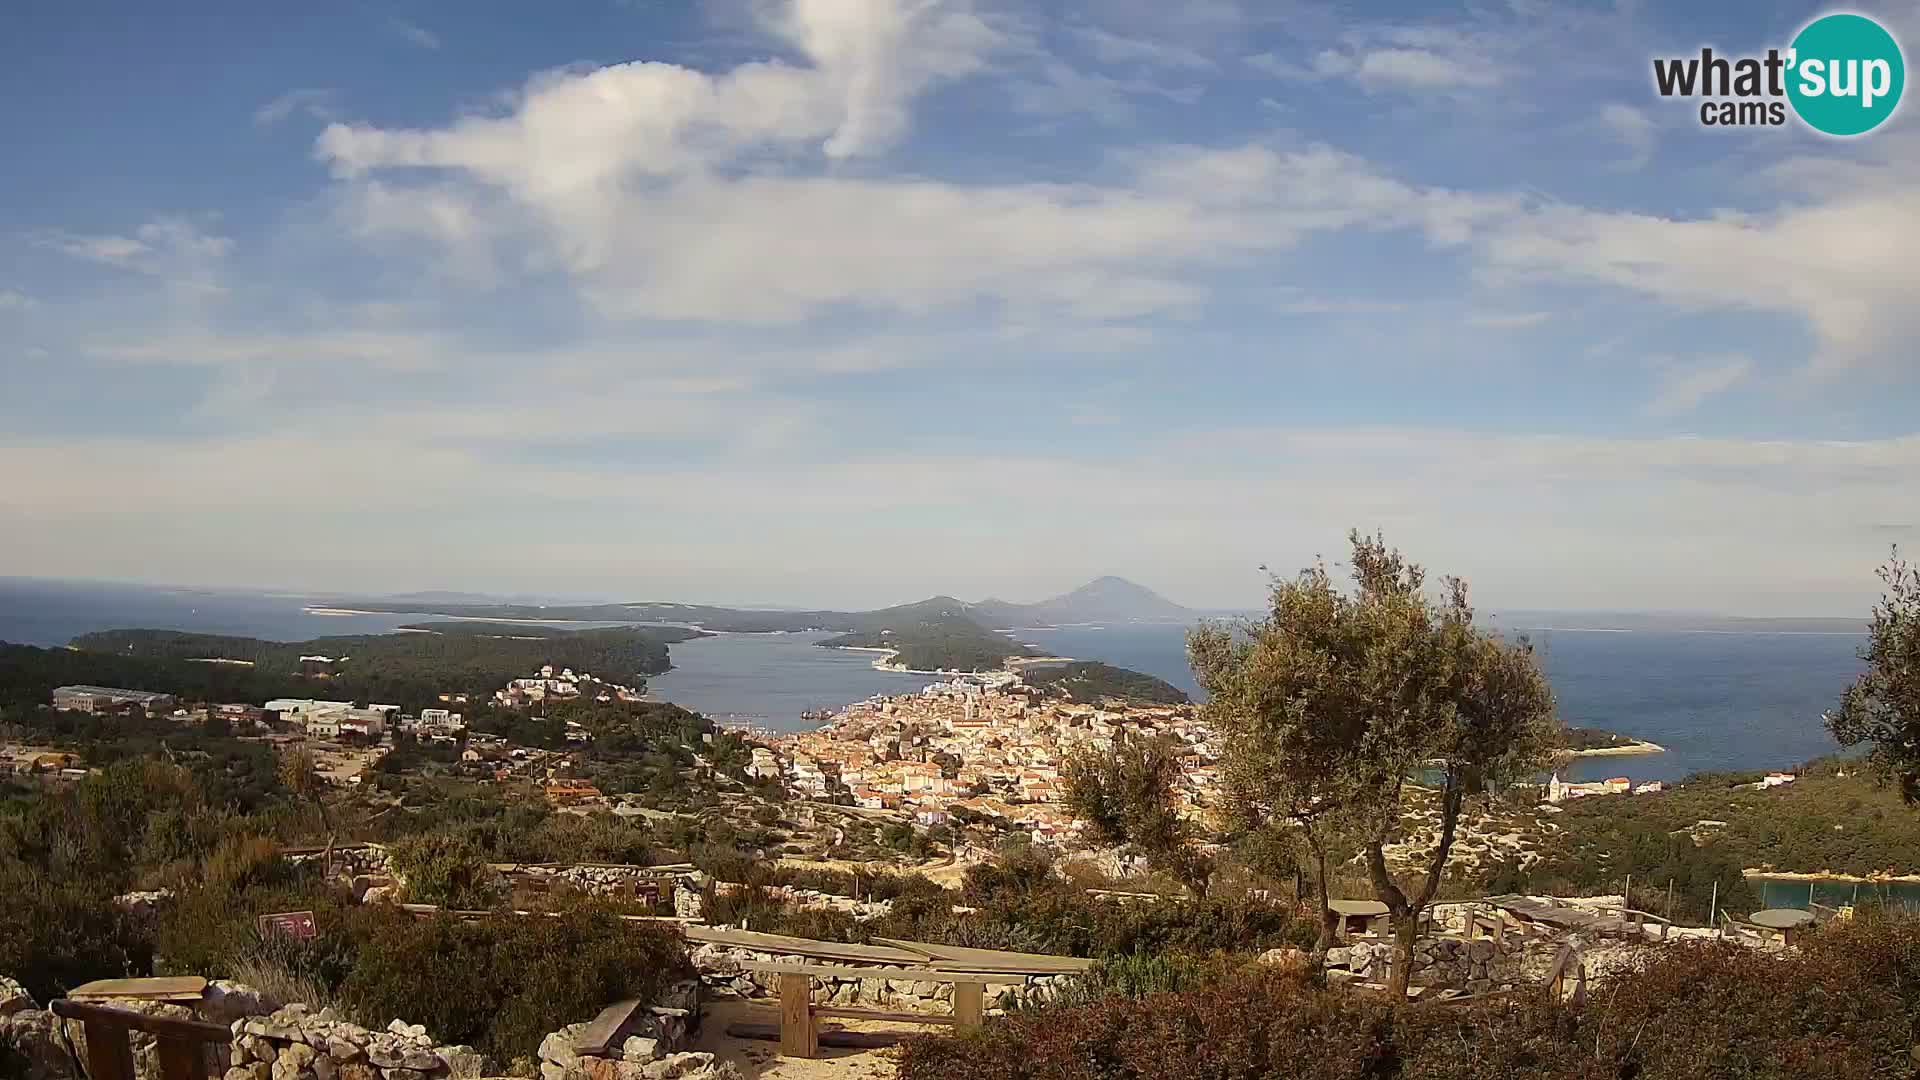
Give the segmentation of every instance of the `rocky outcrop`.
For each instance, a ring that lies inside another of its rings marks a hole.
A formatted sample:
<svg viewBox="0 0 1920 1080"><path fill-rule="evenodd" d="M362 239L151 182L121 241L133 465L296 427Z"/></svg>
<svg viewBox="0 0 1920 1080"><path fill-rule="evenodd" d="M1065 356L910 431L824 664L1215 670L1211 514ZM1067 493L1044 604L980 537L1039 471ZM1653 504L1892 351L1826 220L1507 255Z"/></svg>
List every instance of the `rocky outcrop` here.
<svg viewBox="0 0 1920 1080"><path fill-rule="evenodd" d="M697 982L689 989L670 989L664 999L691 1003L689 1007L663 1005L634 1009L617 1028L604 1034L607 1049L602 1053L580 1053L579 1043L594 1021L573 1024L547 1035L538 1050L541 1080L738 1080L738 1073L730 1064L717 1062L712 1054L686 1050L691 1043L691 1027L698 1017ZM618 1009L631 1007L631 1003L608 1010L616 1019L620 1016Z"/></svg>
<svg viewBox="0 0 1920 1080"><path fill-rule="evenodd" d="M76 1080L79 1075L77 1060L70 1051L59 1019L47 1010L41 1009L19 982L0 975L0 1075L27 1080Z"/></svg>
<svg viewBox="0 0 1920 1080"><path fill-rule="evenodd" d="M396 1020L378 1033L344 1020L330 1008L315 1011L296 1003L266 1015L232 1022L231 1063L224 1080L465 1080L497 1074L498 1068L468 1045L436 1045L423 1026Z"/></svg>

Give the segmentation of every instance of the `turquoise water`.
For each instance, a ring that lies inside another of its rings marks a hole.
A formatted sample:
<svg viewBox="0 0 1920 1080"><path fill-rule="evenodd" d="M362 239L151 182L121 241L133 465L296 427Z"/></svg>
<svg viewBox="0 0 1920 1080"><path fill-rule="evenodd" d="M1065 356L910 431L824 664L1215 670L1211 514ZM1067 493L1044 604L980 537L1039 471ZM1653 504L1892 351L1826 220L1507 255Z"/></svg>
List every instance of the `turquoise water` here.
<svg viewBox="0 0 1920 1080"><path fill-rule="evenodd" d="M1837 881L1810 881L1755 877L1747 879L1763 907L1808 909L1811 901L1832 908L1854 905L1876 904L1901 907L1911 911L1920 910L1920 882L1860 883Z"/></svg>

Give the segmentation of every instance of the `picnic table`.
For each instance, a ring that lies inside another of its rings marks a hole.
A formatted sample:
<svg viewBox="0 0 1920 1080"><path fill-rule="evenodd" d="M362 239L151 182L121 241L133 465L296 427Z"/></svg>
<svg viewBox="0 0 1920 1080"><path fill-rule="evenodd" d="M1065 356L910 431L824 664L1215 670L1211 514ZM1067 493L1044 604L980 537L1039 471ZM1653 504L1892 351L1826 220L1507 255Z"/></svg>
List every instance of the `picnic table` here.
<svg viewBox="0 0 1920 1080"><path fill-rule="evenodd" d="M1814 923L1815 917L1811 911L1791 908L1771 908L1754 912L1748 917L1748 921L1758 927L1779 932L1787 944L1793 944L1796 932Z"/></svg>
<svg viewBox="0 0 1920 1080"><path fill-rule="evenodd" d="M1352 934L1367 934L1374 921L1390 914L1386 903L1373 900L1338 899L1328 901L1328 908L1340 918L1339 932L1342 939Z"/></svg>

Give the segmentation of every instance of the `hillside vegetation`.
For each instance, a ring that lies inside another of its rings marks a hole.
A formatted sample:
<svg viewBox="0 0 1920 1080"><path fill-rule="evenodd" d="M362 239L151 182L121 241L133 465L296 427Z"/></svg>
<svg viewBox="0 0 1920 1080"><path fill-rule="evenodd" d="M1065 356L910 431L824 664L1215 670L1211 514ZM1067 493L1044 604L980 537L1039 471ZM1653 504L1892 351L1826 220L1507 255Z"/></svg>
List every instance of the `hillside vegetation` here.
<svg viewBox="0 0 1920 1080"><path fill-rule="evenodd" d="M504 628L491 624L433 624L433 631L330 637L292 643L162 630L118 630L82 635L64 650L0 644L0 707L26 707L45 703L53 687L68 684L96 684L167 693L191 700L260 701L275 697L321 697L393 703L411 708L433 703L442 692L490 694L511 678L526 675L546 663L574 668L613 681L633 684L669 668L668 644L698 636L698 631L664 627L561 631L544 628ZM349 658L329 677L302 675L302 655ZM207 663L215 658L246 663Z"/></svg>
<svg viewBox="0 0 1920 1080"><path fill-rule="evenodd" d="M1111 700L1140 705L1162 705L1185 704L1190 700L1184 691L1155 676L1099 662L1074 662L1060 665L1035 665L1023 667L1021 674L1028 684L1076 701L1091 702Z"/></svg>
<svg viewBox="0 0 1920 1080"><path fill-rule="evenodd" d="M990 630L952 608L927 607L934 601L904 611L901 617L866 630L830 638L817 643L823 647L858 648L882 648L894 650L893 662L914 671L985 671L1003 668L1008 657L1033 655L1030 649L1000 633Z"/></svg>
<svg viewBox="0 0 1920 1080"><path fill-rule="evenodd" d="M1673 947L1650 955L1645 967L1596 986L1582 1007L1538 996L1498 999L1472 1007L1393 1006L1384 999L1258 968L1180 992L1108 996L1088 1004L1018 1013L968 1036L918 1039L907 1045L898 1080L1261 1080L1282 1077L1370 1080L1586 1080L1601 1078L1911 1077L1912 1016L1920 1009L1920 922L1901 920L1832 926L1792 955L1770 955L1728 944Z"/></svg>

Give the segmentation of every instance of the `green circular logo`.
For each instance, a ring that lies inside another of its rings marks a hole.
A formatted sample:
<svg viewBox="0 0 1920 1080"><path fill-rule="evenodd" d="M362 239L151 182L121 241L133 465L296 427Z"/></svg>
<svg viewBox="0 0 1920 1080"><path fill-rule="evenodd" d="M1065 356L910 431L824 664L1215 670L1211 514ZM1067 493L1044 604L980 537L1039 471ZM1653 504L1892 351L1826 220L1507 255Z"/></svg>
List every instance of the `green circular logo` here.
<svg viewBox="0 0 1920 1080"><path fill-rule="evenodd" d="M1820 132L1835 136L1854 136L1873 130L1895 111L1904 90L1904 58L1894 37L1872 19L1848 12L1825 15L1804 27L1792 42L1787 92L1793 108L1803 121Z"/></svg>

